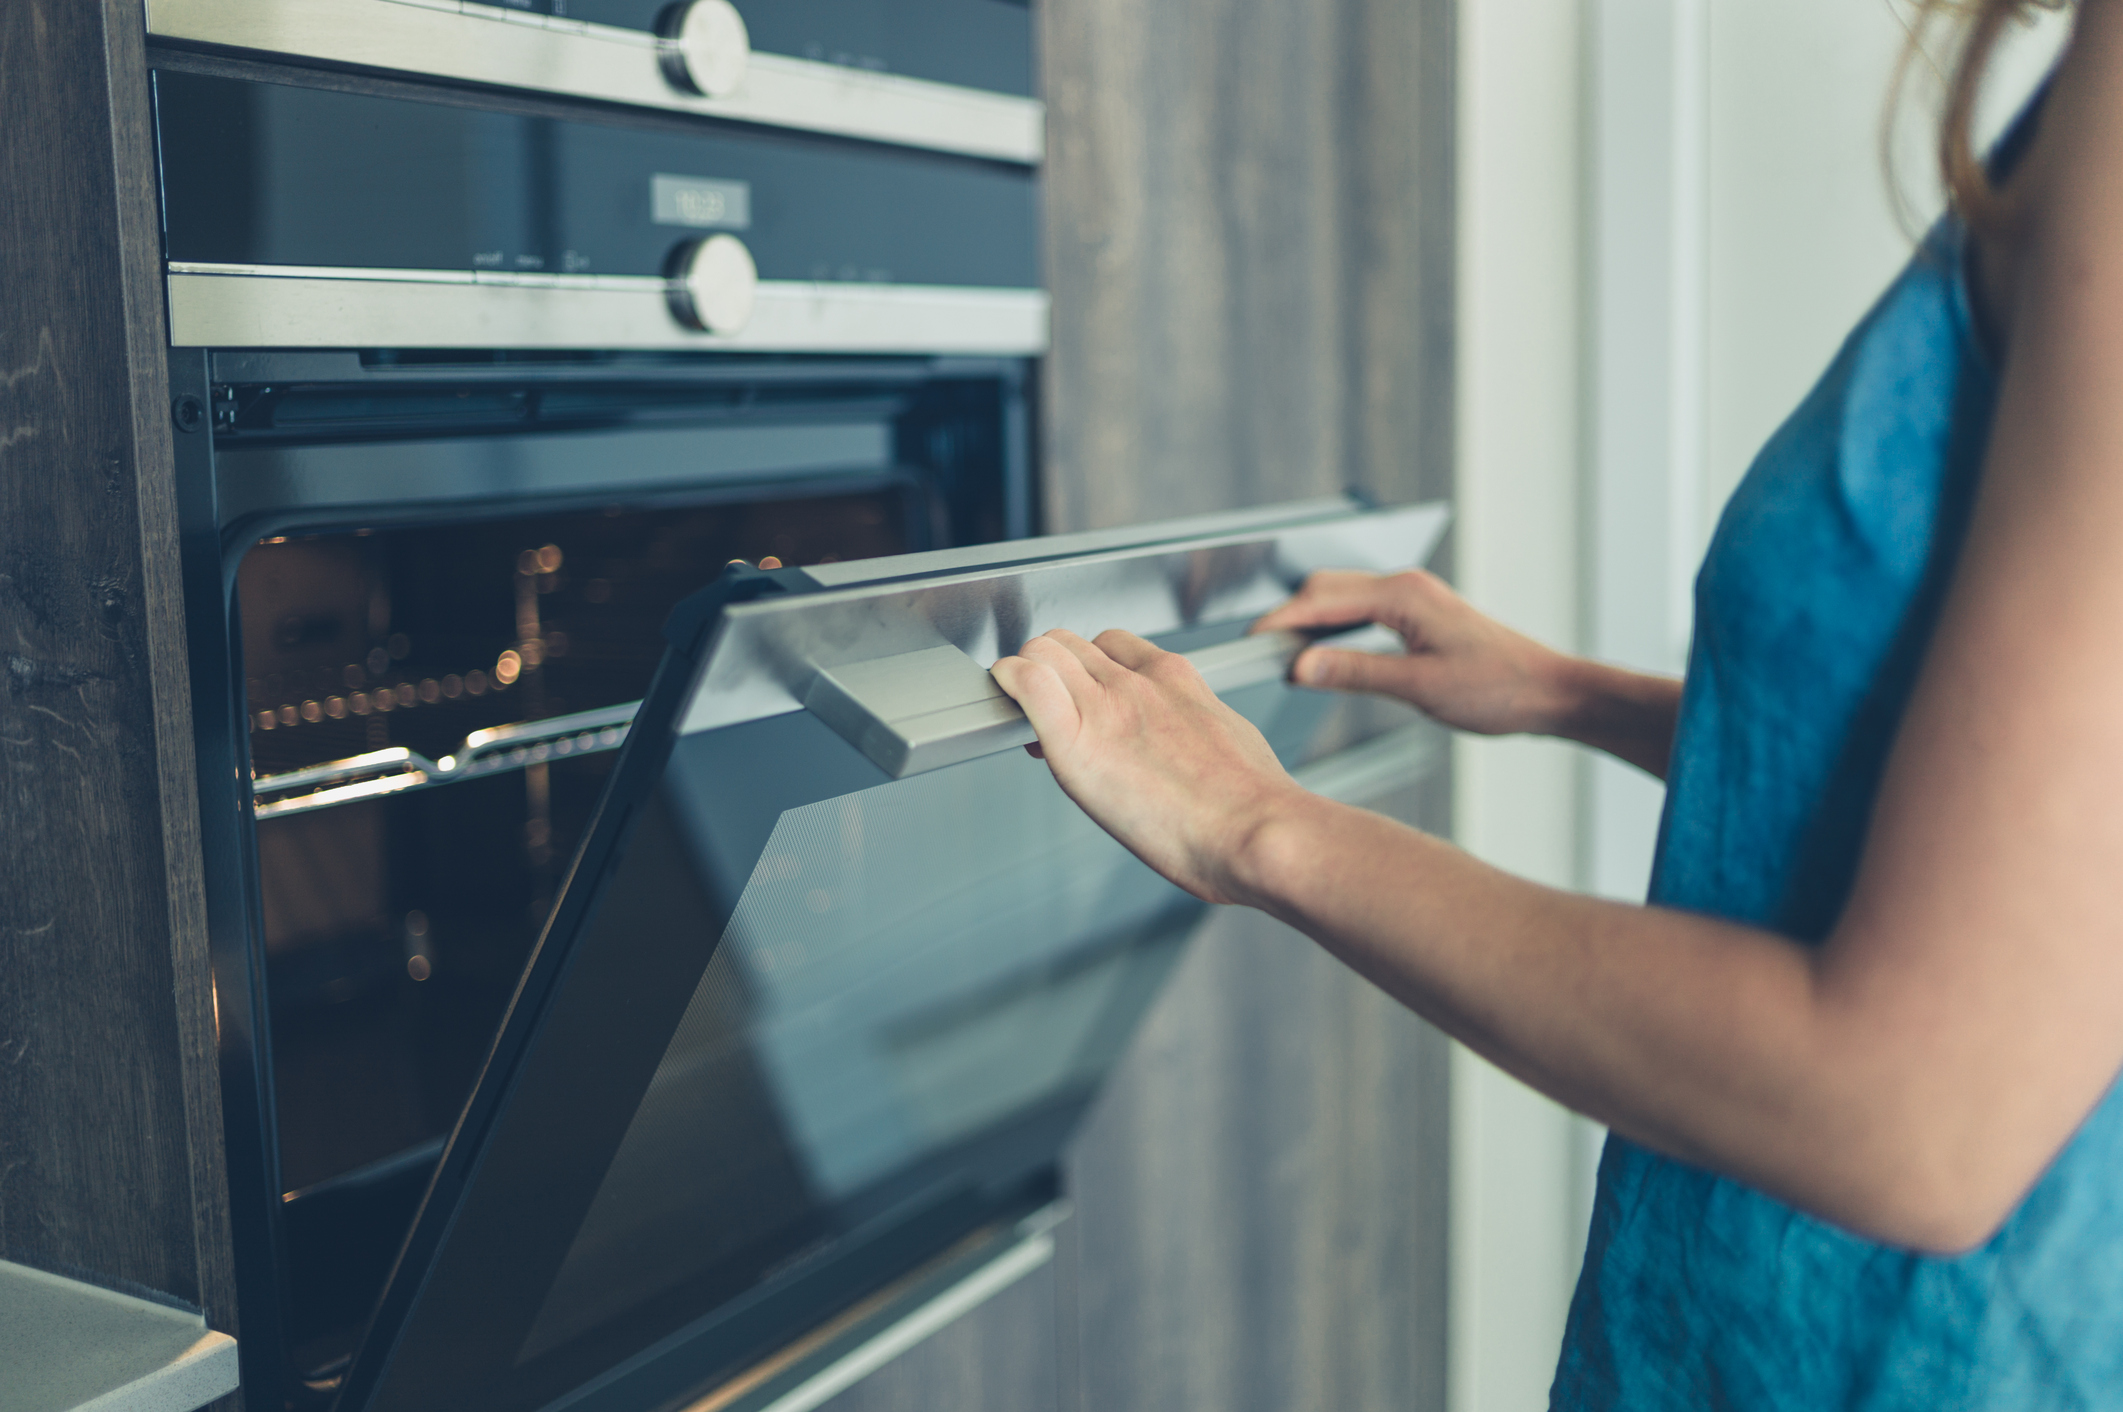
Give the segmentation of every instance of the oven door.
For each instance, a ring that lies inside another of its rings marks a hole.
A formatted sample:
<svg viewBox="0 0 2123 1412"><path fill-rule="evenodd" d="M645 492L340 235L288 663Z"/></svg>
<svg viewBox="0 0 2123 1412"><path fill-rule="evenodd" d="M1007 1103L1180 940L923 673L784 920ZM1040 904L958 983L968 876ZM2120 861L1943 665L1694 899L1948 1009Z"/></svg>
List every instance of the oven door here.
<svg viewBox="0 0 2123 1412"><path fill-rule="evenodd" d="M342 1391L341 1408L660 1406L731 1377L981 1230L1051 1198L1060 1150L1204 908L1139 863L1076 809L1022 746L1032 735L985 668L1034 633L1122 626L1193 655L1208 679L1307 778L1357 749L1390 752L1412 718L1285 684L1295 639L1245 636L1247 624L1318 567L1401 569L1424 559L1446 523L1442 506L1372 512L1335 500L1181 524L772 572L735 568L673 613L666 655Z"/></svg>

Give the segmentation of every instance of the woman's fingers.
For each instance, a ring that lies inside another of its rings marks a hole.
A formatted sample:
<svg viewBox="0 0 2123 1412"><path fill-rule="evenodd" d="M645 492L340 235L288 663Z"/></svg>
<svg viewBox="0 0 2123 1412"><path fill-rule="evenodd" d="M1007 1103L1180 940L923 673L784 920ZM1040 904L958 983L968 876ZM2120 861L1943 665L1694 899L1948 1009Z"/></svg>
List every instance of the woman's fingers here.
<svg viewBox="0 0 2123 1412"><path fill-rule="evenodd" d="M1119 629L1108 629L1098 635L1091 645L1119 664L1133 671L1144 671L1154 663L1169 654L1135 634Z"/></svg>
<svg viewBox="0 0 2123 1412"><path fill-rule="evenodd" d="M1053 660L1054 654L1043 649L1035 655L1031 650L1035 644L1029 643L1025 654L1000 659L991 670L997 684L1020 705L1041 741L1072 741L1082 727L1082 710L1065 674L1071 667ZM1090 687L1090 680L1078 665L1075 670L1082 680L1079 690Z"/></svg>
<svg viewBox="0 0 2123 1412"><path fill-rule="evenodd" d="M1312 574L1293 599L1254 622L1253 632L1343 626L1391 619L1398 596L1392 579L1369 573L1331 571Z"/></svg>
<svg viewBox="0 0 2123 1412"><path fill-rule="evenodd" d="M1049 666L1072 691L1080 693L1093 689L1098 679L1092 668L1092 659L1099 655L1079 638L1072 643L1051 632L1029 640L1019 650L1018 656Z"/></svg>
<svg viewBox="0 0 2123 1412"><path fill-rule="evenodd" d="M1410 659L1401 655L1378 654L1315 646L1303 651L1293 664L1291 679L1303 686L1347 692L1402 695L1409 689Z"/></svg>
<svg viewBox="0 0 2123 1412"><path fill-rule="evenodd" d="M1112 680L1118 673L1117 665L1100 647L1065 629L1054 629L1027 643L1024 651L1030 652L1036 644L1046 644L1042 651L1058 650L1068 655L1091 680L1105 682Z"/></svg>

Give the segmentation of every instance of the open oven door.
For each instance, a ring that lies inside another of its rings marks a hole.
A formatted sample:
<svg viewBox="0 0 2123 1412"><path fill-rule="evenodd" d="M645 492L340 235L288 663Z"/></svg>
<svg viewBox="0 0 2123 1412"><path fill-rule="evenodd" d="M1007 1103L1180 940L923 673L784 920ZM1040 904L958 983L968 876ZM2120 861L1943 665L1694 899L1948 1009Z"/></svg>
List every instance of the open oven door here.
<svg viewBox="0 0 2123 1412"><path fill-rule="evenodd" d="M1425 559L1446 525L1443 506L1374 511L1335 499L1179 523L810 568L730 571L672 615L669 650L337 1400L342 1412L680 1406L705 1387L760 1367L945 1254L1051 1200L1060 1150L1204 908L1137 862L1076 809L1022 746L1032 734L985 668L1038 632L1124 627L1193 656L1209 680L1309 782L1411 748L1411 715L1286 685L1296 638L1246 635L1247 624L1319 567L1402 569Z"/></svg>

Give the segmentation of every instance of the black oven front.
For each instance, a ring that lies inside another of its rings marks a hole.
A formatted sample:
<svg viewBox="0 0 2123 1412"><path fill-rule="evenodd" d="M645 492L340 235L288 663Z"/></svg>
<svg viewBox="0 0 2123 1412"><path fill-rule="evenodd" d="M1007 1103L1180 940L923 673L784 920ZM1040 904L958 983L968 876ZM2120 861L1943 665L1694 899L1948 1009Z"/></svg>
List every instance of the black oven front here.
<svg viewBox="0 0 2123 1412"><path fill-rule="evenodd" d="M194 682L242 1288L246 1384L257 1405L332 1398L546 920L664 650L663 625L673 606L729 563L815 565L1021 536L1030 499L1023 361L901 357L749 361L718 355L175 351L172 392L180 423Z"/></svg>
<svg viewBox="0 0 2123 1412"><path fill-rule="evenodd" d="M153 60L191 676L248 1406L746 1412L817 1392L908 1329L1047 1258L1061 1148L1194 925L1200 907L1137 865L1059 796L984 667L1042 627L1128 625L1186 651L1322 790L1410 773L1426 748L1402 717L1284 685L1288 643L1238 639L1307 567L1417 563L1442 526L1441 510L1370 512L1340 500L1062 540L1036 539L1035 383L1048 323L1037 245L1042 112L1031 90L1030 15L1008 0L527 0L153 0Z"/></svg>
<svg viewBox="0 0 2123 1412"><path fill-rule="evenodd" d="M148 7L186 582L247 1397L253 1407L333 1403L533 954L665 652L665 618L727 564L812 566L1020 538L1034 527L1033 387L1047 322L1037 258L1039 105L1031 97L1028 13L1002 0L872 0L864 5L544 3L506 7L371 0L171 0ZM900 1279L956 1246L932 1231L886 1262Z"/></svg>

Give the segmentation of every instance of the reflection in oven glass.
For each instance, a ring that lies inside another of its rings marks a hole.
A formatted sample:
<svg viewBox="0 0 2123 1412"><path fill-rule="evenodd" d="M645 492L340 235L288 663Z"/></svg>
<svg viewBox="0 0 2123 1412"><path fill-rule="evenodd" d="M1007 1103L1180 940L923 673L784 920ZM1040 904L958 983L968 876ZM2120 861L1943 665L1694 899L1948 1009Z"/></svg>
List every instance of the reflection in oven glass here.
<svg viewBox="0 0 2123 1412"><path fill-rule="evenodd" d="M612 884L660 896L673 919L710 916L709 896L737 896L717 949L669 1041L518 1355L519 1363L548 1355L605 1324L639 1317L667 1291L724 1300L866 1221L975 1182L1017 1126L1085 1104L1157 991L1202 906L1143 865L1064 796L1043 764L1014 750L785 810L761 845L739 813L762 793L744 774L784 771L821 726L777 719L679 739L661 785L666 811L646 811L641 830L671 829L671 846L633 845L634 870ZM1331 699L1274 682L1229 697L1294 764L1329 724Z"/></svg>

